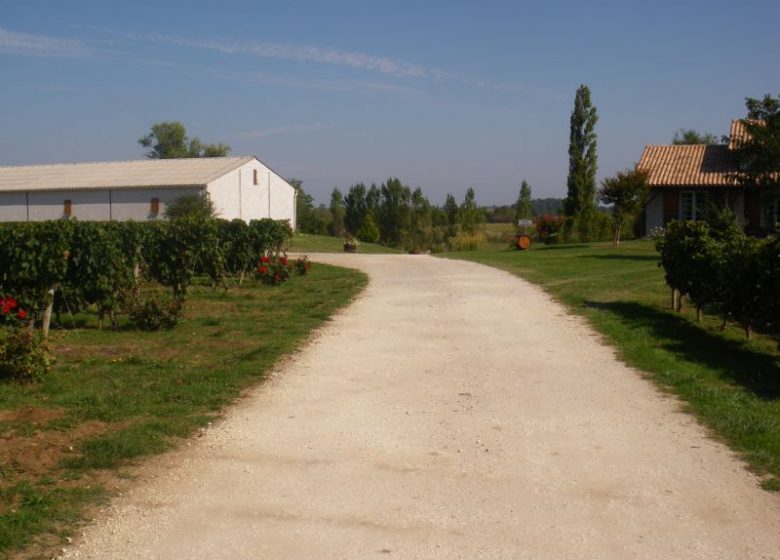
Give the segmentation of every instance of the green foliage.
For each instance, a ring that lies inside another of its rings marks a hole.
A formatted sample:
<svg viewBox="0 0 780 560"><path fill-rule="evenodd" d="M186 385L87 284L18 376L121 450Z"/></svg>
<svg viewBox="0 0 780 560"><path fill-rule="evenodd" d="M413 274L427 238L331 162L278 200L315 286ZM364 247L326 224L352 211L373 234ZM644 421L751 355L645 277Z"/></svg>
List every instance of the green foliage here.
<svg viewBox="0 0 780 560"><path fill-rule="evenodd" d="M331 222L329 225L329 232L331 235L339 237L344 235L345 229L345 212L343 195L338 188L334 188L331 194L330 206Z"/></svg>
<svg viewBox="0 0 780 560"><path fill-rule="evenodd" d="M530 220L533 216L533 208L531 186L523 179L516 204L515 223L516 224L518 220Z"/></svg>
<svg viewBox="0 0 780 560"><path fill-rule="evenodd" d="M312 264L307 255L300 258L295 259L293 266L294 270L297 275L305 275L310 273Z"/></svg>
<svg viewBox="0 0 780 560"><path fill-rule="evenodd" d="M43 222L9 223L0 223L0 283L0 292L14 294L17 298L30 306L30 310L34 317L39 317L43 309L50 301L49 290L66 282L71 248L74 222L65 220Z"/></svg>
<svg viewBox="0 0 780 560"><path fill-rule="evenodd" d="M284 244L292 237L292 230L289 224L286 220L276 220L265 218L263 219L250 221L249 227L252 244L255 257L271 252L280 253Z"/></svg>
<svg viewBox="0 0 780 560"><path fill-rule="evenodd" d="M89 305L98 306L101 320L104 313L108 312L115 325L115 315L124 298L133 285L133 275L132 262L127 257L122 245L121 224L114 222L105 223L95 222L76 222L73 227L67 270L67 281L62 287L69 297L67 303L69 310L75 311Z"/></svg>
<svg viewBox="0 0 780 560"><path fill-rule="evenodd" d="M667 284L689 298L699 311L707 308L719 314L726 320L734 320L744 328L746 338L750 338L753 328L760 327L778 332L778 311L777 302L780 298L780 265L775 259L779 255L777 238L762 240L749 237L736 227L714 232L705 222L684 222L672 221L657 243Z"/></svg>
<svg viewBox="0 0 780 560"><path fill-rule="evenodd" d="M763 99L746 98L747 118L742 121L749 138L744 144L738 145L736 153L740 164L740 171L735 176L744 187L760 187L762 192L770 199L776 198L780 189L780 98L774 98L770 95L766 95Z"/></svg>
<svg viewBox="0 0 780 560"><path fill-rule="evenodd" d="M230 147L225 144L204 144L197 138L188 138L183 124L177 121L161 122L153 124L149 133L139 139L138 143L149 150L146 154L147 158L154 159L193 158L208 157L218 157L227 156L230 152Z"/></svg>
<svg viewBox="0 0 780 560"><path fill-rule="evenodd" d="M452 251L475 251L484 248L487 244L487 239L484 233L480 231L476 231L472 233L461 232L452 238L450 240L450 247Z"/></svg>
<svg viewBox="0 0 780 560"><path fill-rule="evenodd" d="M359 240L368 243L377 243L380 239L380 231L373 218L372 214L367 214L361 226L356 235Z"/></svg>
<svg viewBox="0 0 780 560"><path fill-rule="evenodd" d="M359 232L368 214L368 208L366 198L367 191L364 183L358 183L350 187L348 194L344 198L344 222L346 230L348 233L355 235Z"/></svg>
<svg viewBox="0 0 780 560"><path fill-rule="evenodd" d="M224 255L225 270L230 274L242 277L246 272L250 271L255 262L257 257L252 240L252 234L249 225L241 219L235 219L230 221L220 220L217 223L221 248Z"/></svg>
<svg viewBox="0 0 780 560"><path fill-rule="evenodd" d="M458 222L461 232L471 235L475 234L484 220L484 216L481 209L477 205L475 197L475 192L473 188L468 188L464 200L458 211Z"/></svg>
<svg viewBox="0 0 780 560"><path fill-rule="evenodd" d="M215 211L213 203L205 191L200 194L187 194L177 198L167 204L164 214L168 219L186 218L191 217L204 219L215 217Z"/></svg>
<svg viewBox="0 0 780 560"><path fill-rule="evenodd" d="M327 235L329 225L332 221L330 211L328 208L314 206L314 200L312 196L304 191L301 180L297 179L288 179L287 181L297 190L296 205L296 227L298 232L322 235Z"/></svg>
<svg viewBox="0 0 780 560"><path fill-rule="evenodd" d="M51 365L51 361L46 342L41 334L26 327L9 325L1 325L0 330L0 380L12 379L18 381L40 381Z"/></svg>
<svg viewBox="0 0 780 560"><path fill-rule="evenodd" d="M411 189L396 178L390 178L378 188L380 196L378 210L378 216L382 242L395 247L403 246L407 240L411 224Z"/></svg>
<svg viewBox="0 0 780 560"><path fill-rule="evenodd" d="M576 92L574 107L570 119L569 170L567 181L567 197L564 203L564 209L567 216L578 218L580 238L584 238L589 235L590 221L594 215L595 207L597 160L597 137L595 131L595 127L598 117L596 108L592 106L589 87L581 85Z"/></svg>
<svg viewBox="0 0 780 560"><path fill-rule="evenodd" d="M647 174L641 171L627 169L618 173L613 177L604 179L598 194L601 202L612 205L612 218L613 244L617 247L620 242L621 232L626 224L639 212L644 205L647 198L648 189L647 182Z"/></svg>
<svg viewBox="0 0 780 560"><path fill-rule="evenodd" d="M716 136L710 133L699 133L692 129L679 129L675 134L672 141L672 145L713 145L718 144L718 140Z"/></svg>
<svg viewBox="0 0 780 560"><path fill-rule="evenodd" d="M157 295L156 294L134 303L129 313L131 324L137 328L144 331L155 331L163 329L168 330L173 328L178 324L182 308L181 300L166 297Z"/></svg>

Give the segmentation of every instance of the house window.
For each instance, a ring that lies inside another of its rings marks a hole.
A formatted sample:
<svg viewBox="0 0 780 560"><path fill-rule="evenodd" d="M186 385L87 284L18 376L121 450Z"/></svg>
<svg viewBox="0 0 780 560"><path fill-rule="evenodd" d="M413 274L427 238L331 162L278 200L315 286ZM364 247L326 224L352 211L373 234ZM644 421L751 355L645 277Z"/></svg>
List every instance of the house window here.
<svg viewBox="0 0 780 560"><path fill-rule="evenodd" d="M775 200L769 201L763 206L761 218L762 222L762 227L766 229L775 229L775 227L780 221L780 199L776 198Z"/></svg>
<svg viewBox="0 0 780 560"><path fill-rule="evenodd" d="M72 213L72 202L70 199L66 199L65 201L64 199L64 212L63 210L64 217L68 218L71 217Z"/></svg>
<svg viewBox="0 0 780 560"><path fill-rule="evenodd" d="M259 184L258 175L258 170L256 169L254 170L253 171L253 179L254 185L258 185Z"/></svg>
<svg viewBox="0 0 780 560"><path fill-rule="evenodd" d="M153 198L151 199L150 212L151 214L155 215L159 214L160 206L160 202L159 198Z"/></svg>
<svg viewBox="0 0 780 560"><path fill-rule="evenodd" d="M684 191L680 193L680 200L679 211L681 220L696 221L704 220L707 218L708 204L708 193L705 191Z"/></svg>

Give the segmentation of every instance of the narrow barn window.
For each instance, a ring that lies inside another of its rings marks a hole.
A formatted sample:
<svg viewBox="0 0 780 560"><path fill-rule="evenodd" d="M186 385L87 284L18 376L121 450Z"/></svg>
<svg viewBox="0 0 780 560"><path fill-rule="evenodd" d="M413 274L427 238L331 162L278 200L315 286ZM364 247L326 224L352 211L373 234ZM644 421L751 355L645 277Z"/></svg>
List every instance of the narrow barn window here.
<svg viewBox="0 0 780 560"><path fill-rule="evenodd" d="M150 213L155 215L159 214L160 206L160 202L159 198L152 198L151 200Z"/></svg>
<svg viewBox="0 0 780 560"><path fill-rule="evenodd" d="M254 185L258 185L259 184L258 175L258 170L256 169L254 170L253 171L253 179Z"/></svg>
<svg viewBox="0 0 780 560"><path fill-rule="evenodd" d="M64 216L69 218L72 214L72 202L70 199L66 199L65 201L64 199Z"/></svg>

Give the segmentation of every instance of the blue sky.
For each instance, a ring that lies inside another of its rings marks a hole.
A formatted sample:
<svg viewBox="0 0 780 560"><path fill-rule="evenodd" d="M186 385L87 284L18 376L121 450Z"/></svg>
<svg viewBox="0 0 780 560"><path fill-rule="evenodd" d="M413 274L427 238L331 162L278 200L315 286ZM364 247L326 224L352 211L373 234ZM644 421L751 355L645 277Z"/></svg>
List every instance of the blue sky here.
<svg viewBox="0 0 780 560"><path fill-rule="evenodd" d="M156 121L179 120L204 141L229 143L235 155L255 154L285 177L298 177L319 202L326 202L334 185L345 191L354 182L381 182L391 175L422 189L437 204L451 191L459 198L473 185L480 204L513 203L521 180L528 179L535 197L564 196L567 165L568 123L576 87L587 83L599 113L599 179L636 163L645 145L668 143L679 127L725 135L730 119L744 116L744 98L780 93L780 43L777 39L780 1L669 1L423 2L303 2L41 1L5 2L0 17L0 165L132 159L144 157L137 140Z"/></svg>

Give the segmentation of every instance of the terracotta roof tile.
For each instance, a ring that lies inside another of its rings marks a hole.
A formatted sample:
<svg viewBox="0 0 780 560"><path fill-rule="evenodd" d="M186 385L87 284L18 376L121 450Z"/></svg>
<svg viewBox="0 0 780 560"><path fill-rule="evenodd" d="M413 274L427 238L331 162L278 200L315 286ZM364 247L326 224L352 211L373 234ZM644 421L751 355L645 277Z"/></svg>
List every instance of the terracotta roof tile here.
<svg viewBox="0 0 780 560"><path fill-rule="evenodd" d="M645 150L636 168L648 173L648 184L652 187L732 187L737 184L732 175L737 169L734 157L727 145L648 145Z"/></svg>
<svg viewBox="0 0 780 560"><path fill-rule="evenodd" d="M746 128L743 120L735 119L731 121L729 137L729 142L728 146L730 150L736 150L742 147L747 142L750 140L750 135Z"/></svg>

